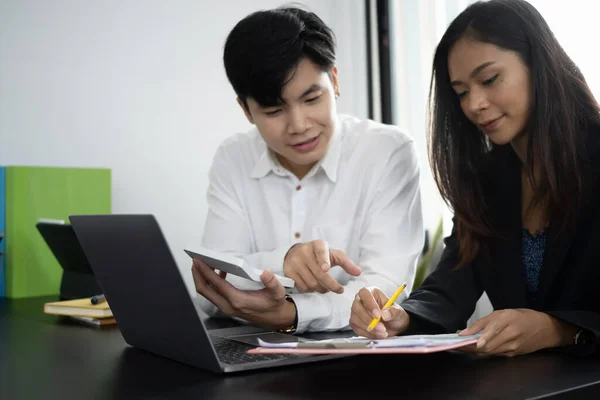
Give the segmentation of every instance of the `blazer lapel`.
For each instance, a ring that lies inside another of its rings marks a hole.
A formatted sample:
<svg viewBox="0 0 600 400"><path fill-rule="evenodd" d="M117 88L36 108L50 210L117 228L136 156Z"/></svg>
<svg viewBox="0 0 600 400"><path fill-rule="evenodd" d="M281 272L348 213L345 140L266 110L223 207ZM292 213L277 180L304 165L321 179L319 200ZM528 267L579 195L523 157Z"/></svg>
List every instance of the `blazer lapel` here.
<svg viewBox="0 0 600 400"><path fill-rule="evenodd" d="M521 174L520 161L510 148L504 164L496 167L500 174L498 178L499 188L496 208L497 216L497 222L503 237L497 240L496 250L494 256L494 287L498 287L498 293L502 293L504 300L503 308L521 308L527 305L527 293L524 269L521 256L522 237L521 208Z"/></svg>

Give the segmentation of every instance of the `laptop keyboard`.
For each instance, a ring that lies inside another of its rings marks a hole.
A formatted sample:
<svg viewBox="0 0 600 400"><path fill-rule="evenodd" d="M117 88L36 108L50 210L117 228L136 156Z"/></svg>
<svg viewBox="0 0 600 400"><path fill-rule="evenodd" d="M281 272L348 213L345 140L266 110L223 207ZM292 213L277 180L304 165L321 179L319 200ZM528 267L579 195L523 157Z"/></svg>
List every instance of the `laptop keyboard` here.
<svg viewBox="0 0 600 400"><path fill-rule="evenodd" d="M211 340L218 356L221 361L228 364L238 364L262 361L269 361L294 358L293 356L280 354L247 354L248 350L256 347L248 344L224 338L223 337L211 336Z"/></svg>

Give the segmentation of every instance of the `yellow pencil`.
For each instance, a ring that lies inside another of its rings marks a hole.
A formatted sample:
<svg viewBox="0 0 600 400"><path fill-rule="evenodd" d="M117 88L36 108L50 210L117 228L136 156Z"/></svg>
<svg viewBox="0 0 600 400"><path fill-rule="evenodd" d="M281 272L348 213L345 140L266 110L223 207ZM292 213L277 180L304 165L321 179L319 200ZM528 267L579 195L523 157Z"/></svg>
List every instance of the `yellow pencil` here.
<svg viewBox="0 0 600 400"><path fill-rule="evenodd" d="M387 302L382 309L382 311L393 305L395 301L405 288L408 284L406 282L401 285ZM369 325L367 330L370 332L370 331L374 330L375 327L379 321L380 321L381 317L379 318L374 318Z"/></svg>

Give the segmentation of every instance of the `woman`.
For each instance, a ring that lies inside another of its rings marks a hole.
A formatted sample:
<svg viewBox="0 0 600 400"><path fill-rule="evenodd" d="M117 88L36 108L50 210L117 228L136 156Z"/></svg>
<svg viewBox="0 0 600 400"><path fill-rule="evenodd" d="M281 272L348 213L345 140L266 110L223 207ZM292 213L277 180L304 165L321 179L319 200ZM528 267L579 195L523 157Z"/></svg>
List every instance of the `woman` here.
<svg viewBox="0 0 600 400"><path fill-rule="evenodd" d="M519 355L547 348L560 348L574 353L588 355L600 353L600 252L594 248L600 243L600 215L595 205L600 199L600 115L598 106L579 70L560 46L543 18L534 7L522 0L493 0L472 4L452 22L435 51L430 99L430 154L435 179L443 197L455 213L453 233L445 241L446 247L438 267L402 305L380 310L389 297L376 288L362 288L353 304L350 325L360 335L381 338L402 333L431 333L454 332L465 327L483 290L487 293L496 311L461 331L464 336L481 332L477 344L469 350L485 354ZM381 316L382 320L372 332L366 329L372 318Z"/></svg>

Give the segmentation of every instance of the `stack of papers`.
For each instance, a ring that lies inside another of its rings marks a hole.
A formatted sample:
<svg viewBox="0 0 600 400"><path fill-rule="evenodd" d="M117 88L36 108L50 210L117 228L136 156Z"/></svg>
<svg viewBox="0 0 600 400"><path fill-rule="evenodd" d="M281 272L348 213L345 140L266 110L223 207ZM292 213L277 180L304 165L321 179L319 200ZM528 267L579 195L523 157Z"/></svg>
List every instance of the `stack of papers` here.
<svg viewBox="0 0 600 400"><path fill-rule="evenodd" d="M347 354L406 353L429 353L454 349L474 344L480 335L462 336L455 334L440 334L438 335L419 335L401 336L383 339L371 339L364 337L340 338L316 341L280 343L271 343L258 339L260 347L249 351L251 353L319 354L334 354L338 353Z"/></svg>

